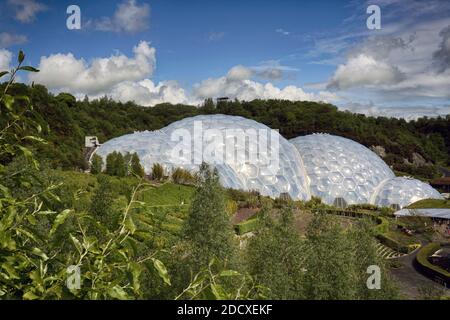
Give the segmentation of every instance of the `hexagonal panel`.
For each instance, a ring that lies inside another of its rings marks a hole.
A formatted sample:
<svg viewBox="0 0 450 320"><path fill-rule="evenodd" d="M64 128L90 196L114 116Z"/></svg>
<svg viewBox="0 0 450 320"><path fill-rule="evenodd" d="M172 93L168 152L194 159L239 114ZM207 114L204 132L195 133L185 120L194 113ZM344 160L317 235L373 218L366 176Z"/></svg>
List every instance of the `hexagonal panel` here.
<svg viewBox="0 0 450 320"><path fill-rule="evenodd" d="M370 196L381 181L395 177L393 173L383 160L369 149L354 141L341 137L325 134L314 134L291 139L290 141L298 150L301 156L310 180L311 195L321 197L324 202L331 205L335 202L336 197L340 197L348 204L365 203L369 203ZM331 183L327 184L322 183L324 178L328 178Z"/></svg>

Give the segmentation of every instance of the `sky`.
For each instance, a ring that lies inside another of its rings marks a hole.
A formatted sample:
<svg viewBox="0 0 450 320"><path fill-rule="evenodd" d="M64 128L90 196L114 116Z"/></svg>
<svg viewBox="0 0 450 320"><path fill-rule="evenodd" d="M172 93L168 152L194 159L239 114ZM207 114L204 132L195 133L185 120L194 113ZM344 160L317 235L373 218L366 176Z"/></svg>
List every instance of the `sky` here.
<svg viewBox="0 0 450 320"><path fill-rule="evenodd" d="M161 102L200 104L206 98L228 97L242 100L265 99L307 100L333 103L341 109L369 115L382 115L411 119L420 117L450 114L450 1L444 0L295 1L233 0L222 1L194 0L187 1L153 0L86 1L2 0L0 4L0 70L12 68L16 62L18 50L24 50L27 63L40 69L39 73L20 76L19 81L45 84L53 93L70 92L80 99L86 96L96 98L106 95L118 101L131 101L150 107ZM71 4L80 7L81 29L68 29L66 21L72 15L66 11ZM366 11L371 4L380 7L380 29L368 29L366 21L372 15Z"/></svg>

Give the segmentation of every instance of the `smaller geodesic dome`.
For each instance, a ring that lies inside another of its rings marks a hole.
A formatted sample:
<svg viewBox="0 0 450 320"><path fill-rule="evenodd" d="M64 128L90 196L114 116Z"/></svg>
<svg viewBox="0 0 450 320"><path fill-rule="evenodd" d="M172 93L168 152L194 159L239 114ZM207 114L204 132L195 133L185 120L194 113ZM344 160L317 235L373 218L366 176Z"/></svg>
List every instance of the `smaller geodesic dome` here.
<svg viewBox="0 0 450 320"><path fill-rule="evenodd" d="M391 207L395 209L400 209L420 200L427 199L443 199L442 195L436 190L429 185L420 181L419 180L407 177L395 177L384 182L378 187L376 192L374 195L373 203L378 206Z"/></svg>
<svg viewBox="0 0 450 320"><path fill-rule="evenodd" d="M369 203L371 195L378 185L384 180L395 177L392 171L380 157L364 146L352 140L345 138L328 134L310 134L312 135L302 136L289 140L299 151L307 172L311 194L321 198L323 202L341 207L353 204L364 204Z"/></svg>

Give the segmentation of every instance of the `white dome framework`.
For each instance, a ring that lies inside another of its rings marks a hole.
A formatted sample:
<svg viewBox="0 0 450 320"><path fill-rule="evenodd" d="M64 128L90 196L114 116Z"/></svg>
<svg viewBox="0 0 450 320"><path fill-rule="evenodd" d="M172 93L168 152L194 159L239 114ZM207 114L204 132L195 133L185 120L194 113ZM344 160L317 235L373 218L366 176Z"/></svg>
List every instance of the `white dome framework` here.
<svg viewBox="0 0 450 320"><path fill-rule="evenodd" d="M289 140L298 150L304 162L308 176L310 179L310 186L311 194L321 198L325 203L338 206L356 204L369 203L370 197L377 186L384 180L395 177L394 173L390 169L383 160L370 150L357 142L342 137L326 134L311 134L313 135L302 136Z"/></svg>
<svg viewBox="0 0 450 320"><path fill-rule="evenodd" d="M364 146L352 140L328 134L314 134L295 138L288 141L277 132L262 124L246 118L219 114L220 115L203 115L183 119L157 131L137 132L109 140L99 147L96 153L105 159L108 154L116 151L123 154L136 152L141 160L146 173L150 173L154 163L162 164L167 173L178 167L193 171L197 171L202 160L218 169L221 183L228 188L259 191L262 195L276 197L287 193L294 200L308 200L313 196L320 197L325 204L344 206L355 204L371 204L401 208L419 200L428 198L443 199L441 195L429 185L411 178L396 177L392 171L381 158ZM250 136L249 132L261 132L270 134L270 144L259 136ZM195 129L200 123L202 131L200 137ZM216 162L217 156L222 156L222 162ZM235 156L235 152L243 157ZM233 148L229 150L230 143Z"/></svg>
<svg viewBox="0 0 450 320"><path fill-rule="evenodd" d="M202 160L218 168L221 183L224 187L245 190L255 190L266 196L277 197L283 193L288 193L293 200L308 200L310 196L305 169L297 149L277 132L262 124L242 117L222 115L202 115L177 121L158 131L152 132L139 132L109 140L100 147L96 153L104 158L110 153L116 151L123 153L137 152L147 173L150 173L154 163L161 163L167 171L180 167L193 171L197 170ZM254 161L248 161L248 157L242 161L226 154L225 142L234 137L229 135L234 130L264 132L269 133L276 138L277 144L262 145L259 138L256 147L252 148L250 144L234 144L236 154L240 152L248 156L256 152L256 156L251 158ZM205 158L208 148L219 154L223 154L225 159L222 163L212 163ZM201 124L202 132L212 132L217 136L212 138L205 135L200 136L200 144L194 129L197 124ZM181 146L192 152L188 155L174 156L173 151ZM204 158L195 162L195 154L199 154ZM276 166L273 165L272 156L276 156ZM177 140L182 137L188 136L191 138Z"/></svg>
<svg viewBox="0 0 450 320"><path fill-rule="evenodd" d="M396 209L400 209L420 200L427 199L443 199L439 192L427 184L415 179L407 177L396 177L386 181L380 185L376 194L374 194L373 201L374 204L381 207L387 206Z"/></svg>

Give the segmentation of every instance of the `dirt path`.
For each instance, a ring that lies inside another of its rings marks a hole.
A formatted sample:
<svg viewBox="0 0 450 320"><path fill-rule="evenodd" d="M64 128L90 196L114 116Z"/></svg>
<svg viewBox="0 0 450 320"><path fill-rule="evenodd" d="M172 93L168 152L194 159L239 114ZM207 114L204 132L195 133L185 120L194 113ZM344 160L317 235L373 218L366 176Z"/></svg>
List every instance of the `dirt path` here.
<svg viewBox="0 0 450 320"><path fill-rule="evenodd" d="M256 214L261 209L257 208L240 208L234 215L231 220L233 224L237 224L245 220L246 220Z"/></svg>

